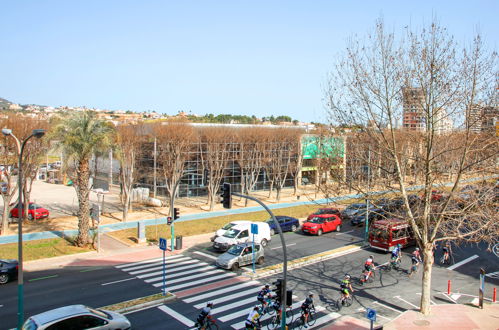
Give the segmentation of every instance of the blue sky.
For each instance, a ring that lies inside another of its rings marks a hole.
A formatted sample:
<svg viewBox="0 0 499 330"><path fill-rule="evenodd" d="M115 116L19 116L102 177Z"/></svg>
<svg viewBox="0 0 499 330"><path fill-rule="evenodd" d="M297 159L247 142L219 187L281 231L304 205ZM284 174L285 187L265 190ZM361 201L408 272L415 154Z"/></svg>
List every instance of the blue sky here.
<svg viewBox="0 0 499 330"><path fill-rule="evenodd" d="M499 1L271 1L201 1L180 0L176 1L108 1L2 1L0 27L0 96L16 103L58 106L64 105L140 111L152 110L169 114L185 111L200 114L240 114L262 116L288 115L302 121L325 121L322 86L336 58L352 35L364 35L373 28L376 19L382 16L390 30L402 32L404 25L419 26L430 21L435 14L443 26L447 27L459 42L469 42L477 28L483 34L490 49L497 49L499 26Z"/></svg>

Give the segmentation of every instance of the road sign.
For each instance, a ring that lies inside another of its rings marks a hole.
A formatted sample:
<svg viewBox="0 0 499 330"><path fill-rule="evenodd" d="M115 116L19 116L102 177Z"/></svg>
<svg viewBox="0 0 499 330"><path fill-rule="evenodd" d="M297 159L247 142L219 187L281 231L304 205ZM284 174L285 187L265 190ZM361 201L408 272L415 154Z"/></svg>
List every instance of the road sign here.
<svg viewBox="0 0 499 330"><path fill-rule="evenodd" d="M159 248L164 251L166 251L167 247L167 242L165 238L160 238L159 241Z"/></svg>
<svg viewBox="0 0 499 330"><path fill-rule="evenodd" d="M366 310L366 318L367 318L372 321L376 321L376 310L368 308Z"/></svg>
<svg viewBox="0 0 499 330"><path fill-rule="evenodd" d="M255 222L254 224L251 224L251 234L258 234L258 226Z"/></svg>

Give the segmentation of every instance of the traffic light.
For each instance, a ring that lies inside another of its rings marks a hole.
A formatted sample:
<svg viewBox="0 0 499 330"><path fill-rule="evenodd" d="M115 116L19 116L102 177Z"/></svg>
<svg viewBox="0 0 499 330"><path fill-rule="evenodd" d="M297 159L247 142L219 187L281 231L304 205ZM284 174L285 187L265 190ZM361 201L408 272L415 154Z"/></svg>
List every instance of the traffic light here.
<svg viewBox="0 0 499 330"><path fill-rule="evenodd" d="M222 190L222 196L221 194L222 199L222 203L224 208L230 209L232 205L231 186L231 184L229 183L223 183Z"/></svg>
<svg viewBox="0 0 499 330"><path fill-rule="evenodd" d="M292 299L292 290L287 290L286 293L286 306L291 306L293 304Z"/></svg>
<svg viewBox="0 0 499 330"><path fill-rule="evenodd" d="M281 301L283 286L283 279L277 279L277 281L273 283L276 287L275 291L276 295L276 300Z"/></svg>
<svg viewBox="0 0 499 330"><path fill-rule="evenodd" d="M172 223L172 218L173 217L169 216L167 218L167 225L171 225Z"/></svg>
<svg viewBox="0 0 499 330"><path fill-rule="evenodd" d="M173 219L175 220L179 218L180 217L179 214L179 208L175 208L173 209L174 213Z"/></svg>

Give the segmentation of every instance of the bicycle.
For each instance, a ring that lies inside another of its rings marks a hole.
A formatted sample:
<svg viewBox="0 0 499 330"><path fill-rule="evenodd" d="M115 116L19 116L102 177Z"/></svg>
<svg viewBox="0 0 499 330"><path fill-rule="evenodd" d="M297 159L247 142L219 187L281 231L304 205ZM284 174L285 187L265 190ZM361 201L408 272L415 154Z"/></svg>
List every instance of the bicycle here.
<svg viewBox="0 0 499 330"><path fill-rule="evenodd" d="M306 322L308 326L313 326L316 322L317 321L316 316L315 317L316 312L315 308L310 308L309 311L308 315L307 322ZM294 326L294 328L302 329L304 327L305 323L305 315L303 310L301 310L301 312L300 317L296 319Z"/></svg>
<svg viewBox="0 0 499 330"><path fill-rule="evenodd" d="M417 272L418 270L419 263L417 264L415 264L411 265L411 266L408 276L409 277L411 278L413 274Z"/></svg>
<svg viewBox="0 0 499 330"><path fill-rule="evenodd" d="M280 311L276 315L272 317L271 322L267 324L267 328L273 330L271 329L276 329L280 327L281 326L281 322ZM286 325L289 327L293 322L293 316L292 307L287 305L286 310Z"/></svg>
<svg viewBox="0 0 499 330"><path fill-rule="evenodd" d="M340 311L343 306L349 307L352 305L353 301L352 293L350 292L348 296L347 296L343 293L340 294L340 298L338 299L336 303L338 311Z"/></svg>
<svg viewBox="0 0 499 330"><path fill-rule="evenodd" d="M400 259L391 259L389 263L385 266L384 266L383 270L387 271L385 272L389 272L393 269L396 270L400 270L400 266L401 262Z"/></svg>
<svg viewBox="0 0 499 330"><path fill-rule="evenodd" d="M219 329L219 327L214 318L206 318L203 323L204 324L198 324L197 321L195 325L198 330L202 329L206 330L213 329Z"/></svg>
<svg viewBox="0 0 499 330"><path fill-rule="evenodd" d="M364 273L360 276L359 283L361 285L362 285L366 282L368 283L372 283L374 280L375 274L374 269L372 270L362 272Z"/></svg>
<svg viewBox="0 0 499 330"><path fill-rule="evenodd" d="M261 315L268 314L271 316L274 315L275 311L274 305L275 307L275 302L271 299L273 298L265 298L265 301L268 303L264 306L265 305L261 304L260 313Z"/></svg>
<svg viewBox="0 0 499 330"><path fill-rule="evenodd" d="M446 263L450 265L451 263L451 257L449 252L443 252L445 253L441 256L440 260L440 264L445 265L443 264L447 264Z"/></svg>

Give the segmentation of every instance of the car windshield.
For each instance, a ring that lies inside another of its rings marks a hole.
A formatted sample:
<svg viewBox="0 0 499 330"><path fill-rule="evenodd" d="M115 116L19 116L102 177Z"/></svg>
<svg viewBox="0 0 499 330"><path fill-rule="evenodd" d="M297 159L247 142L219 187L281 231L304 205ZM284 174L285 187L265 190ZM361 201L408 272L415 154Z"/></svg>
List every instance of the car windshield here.
<svg viewBox="0 0 499 330"><path fill-rule="evenodd" d="M29 209L38 209L42 207L36 204L30 204L29 207Z"/></svg>
<svg viewBox="0 0 499 330"><path fill-rule="evenodd" d="M240 255L243 249L243 247L238 245L234 245L227 251L228 253L233 255L238 256Z"/></svg>
<svg viewBox="0 0 499 330"><path fill-rule="evenodd" d="M312 219L308 222L315 223L319 224L324 223L324 218L322 218L316 217Z"/></svg>
<svg viewBox="0 0 499 330"><path fill-rule="evenodd" d="M234 225L233 223L229 223L222 227L223 230L227 230L231 229Z"/></svg>
<svg viewBox="0 0 499 330"><path fill-rule="evenodd" d="M102 310L98 310L88 307L86 308L92 313L103 318L110 319L111 319L111 316L107 313Z"/></svg>
<svg viewBox="0 0 499 330"><path fill-rule="evenodd" d="M331 209L319 209L319 210L314 213L314 214L318 215L332 213L330 210Z"/></svg>
<svg viewBox="0 0 499 330"><path fill-rule="evenodd" d="M346 210L347 211L357 211L357 210L365 208L365 204L353 204L349 206L348 206Z"/></svg>
<svg viewBox="0 0 499 330"><path fill-rule="evenodd" d="M229 238L235 238L240 232L240 230L234 229L229 229L228 232L227 230L223 236Z"/></svg>
<svg viewBox="0 0 499 330"><path fill-rule="evenodd" d="M35 322L30 318L23 324L22 329L23 330L36 330L38 328Z"/></svg>

